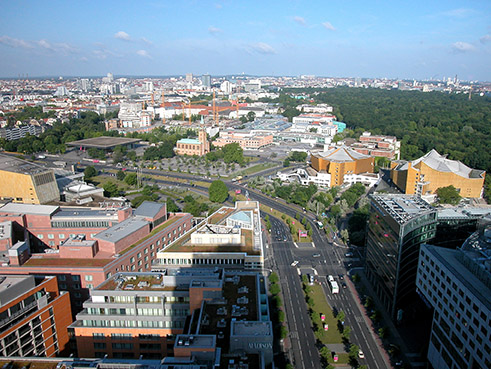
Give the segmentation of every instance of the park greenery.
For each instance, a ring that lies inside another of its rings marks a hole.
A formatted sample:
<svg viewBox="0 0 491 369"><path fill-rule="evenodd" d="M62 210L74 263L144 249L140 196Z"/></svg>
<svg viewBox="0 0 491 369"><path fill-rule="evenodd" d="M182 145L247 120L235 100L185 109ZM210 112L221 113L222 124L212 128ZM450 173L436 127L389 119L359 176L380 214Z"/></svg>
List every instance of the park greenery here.
<svg viewBox="0 0 491 369"><path fill-rule="evenodd" d="M228 190L226 185L223 181L219 180L214 180L211 184L208 190L209 190L209 197L210 201L219 203L223 203L228 197Z"/></svg>
<svg viewBox="0 0 491 369"><path fill-rule="evenodd" d="M458 191L453 185L450 185L446 187L437 188L436 193L438 198L438 202L442 204L447 204L456 205L460 202L461 198Z"/></svg>
<svg viewBox="0 0 491 369"><path fill-rule="evenodd" d="M216 149L206 154L206 159L213 162L218 160L222 160L226 163L236 163L242 165L246 162L243 154L243 150L238 143L232 143L226 145L220 149Z"/></svg>

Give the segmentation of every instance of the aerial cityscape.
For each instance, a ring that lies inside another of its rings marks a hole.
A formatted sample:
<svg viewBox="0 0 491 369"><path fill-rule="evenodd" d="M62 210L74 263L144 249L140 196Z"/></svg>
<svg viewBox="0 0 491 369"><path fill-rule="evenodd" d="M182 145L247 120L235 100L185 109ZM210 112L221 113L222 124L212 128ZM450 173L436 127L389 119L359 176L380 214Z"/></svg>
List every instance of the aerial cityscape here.
<svg viewBox="0 0 491 369"><path fill-rule="evenodd" d="M491 3L484 1L389 2L257 1L107 1L101 2L4 2L0 29L0 364L3 369L119 368L132 369L398 369L482 369L491 367L491 176Z"/></svg>

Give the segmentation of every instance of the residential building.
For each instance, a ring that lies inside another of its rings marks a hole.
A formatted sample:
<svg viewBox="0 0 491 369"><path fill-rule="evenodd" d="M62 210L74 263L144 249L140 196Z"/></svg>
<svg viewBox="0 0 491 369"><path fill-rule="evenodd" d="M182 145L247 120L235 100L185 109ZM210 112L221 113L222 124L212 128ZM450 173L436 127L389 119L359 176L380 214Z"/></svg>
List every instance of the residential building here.
<svg viewBox="0 0 491 369"><path fill-rule="evenodd" d="M336 118L336 116L332 115L317 114L313 113L309 113L307 114L301 114L298 116L293 117L292 121L294 125L301 123L307 124L318 123L327 123L325 124L332 123Z"/></svg>
<svg viewBox="0 0 491 369"><path fill-rule="evenodd" d="M256 134L249 132L223 131L221 131L218 138L213 142L214 146L218 147L222 147L228 144L234 143L238 143L242 149L251 150L256 150L263 147L273 144L273 134Z"/></svg>
<svg viewBox="0 0 491 369"><path fill-rule="evenodd" d="M67 328L72 322L69 294L58 290L56 277L48 277L13 275L0 275L0 355L4 357L19 356L41 356L52 357L60 355L67 355L69 337Z"/></svg>
<svg viewBox="0 0 491 369"><path fill-rule="evenodd" d="M392 162L391 167L391 178L394 184L402 191L407 194L428 195L435 194L437 189L446 186L453 185L459 192L462 197L467 198L478 198L482 196L483 186L486 172L482 170L474 169L468 167L459 161L451 160L441 155L434 149L421 158L411 161Z"/></svg>
<svg viewBox="0 0 491 369"><path fill-rule="evenodd" d="M435 237L437 222L437 211L427 203L418 197L406 195L370 195L371 202L366 241L366 259L365 272L383 306L393 319L402 320L405 309L409 309L414 300L416 291L415 282L420 244L429 241Z"/></svg>
<svg viewBox="0 0 491 369"><path fill-rule="evenodd" d="M24 137L28 134L32 136L39 136L44 130L43 126L31 124L23 125L8 128L0 128L0 137L10 141L19 139Z"/></svg>
<svg viewBox="0 0 491 369"><path fill-rule="evenodd" d="M222 267L254 269L263 267L264 261L264 247L261 228L259 203L252 201L237 201L234 207L222 207L215 212L181 238L161 249L158 253L152 269L158 271L170 267L190 267L199 266Z"/></svg>
<svg viewBox="0 0 491 369"><path fill-rule="evenodd" d="M374 164L374 158L357 152L345 146L339 148L335 148L324 152L312 153L311 158L311 166L316 172L328 174L330 177L329 187L339 186L345 183L363 179L353 175L366 175L370 173L373 174Z"/></svg>
<svg viewBox="0 0 491 369"><path fill-rule="evenodd" d="M305 104L301 104L296 107L296 109L305 113L315 113L319 114L332 113L333 111L333 107L328 105L329 104L319 104L315 105Z"/></svg>
<svg viewBox="0 0 491 369"><path fill-rule="evenodd" d="M261 274L246 272L228 272L221 269L184 268L176 269L170 268L164 273L118 273L91 291L91 296L84 304L84 310L78 314L76 322L71 325L76 339L80 357L96 357L158 359L165 358L164 363L193 361L198 357L209 360L228 357L258 355L259 368L272 363L272 326L269 315L265 278Z"/></svg>
<svg viewBox="0 0 491 369"><path fill-rule="evenodd" d="M52 201L60 201L60 195L53 170L24 160L5 155L0 155L0 199L10 201L17 203L36 204L45 204Z"/></svg>
<svg viewBox="0 0 491 369"><path fill-rule="evenodd" d="M417 279L418 292L434 310L433 320L427 357L433 368L446 369L460 369L489 368L491 364L490 330L491 324L491 279L490 266L491 244L489 234L491 230L490 224L491 220L488 216L487 225L483 224L480 230L471 236L460 249L454 250L423 244L420 250Z"/></svg>
<svg viewBox="0 0 491 369"><path fill-rule="evenodd" d="M58 276L60 290L70 291L74 312L80 310L83 301L87 299L89 290L96 286L115 273L123 271L149 271L159 249L169 244L186 233L191 229L192 215L185 213L171 214L167 217L165 204L146 202L133 212L130 207L93 209L81 208L60 209L54 206L26 205L32 207L44 207L40 209L28 209L21 213L20 209L11 207L18 204L9 204L0 209L4 211L4 217L0 217L5 222L12 222L14 231L9 243L10 248L0 251L0 274L23 274L54 275Z"/></svg>
<svg viewBox="0 0 491 369"><path fill-rule="evenodd" d="M371 132L364 132L359 138L359 142L355 143L351 146L354 150L364 154L376 157L386 157L390 159L399 160L400 158L400 143L395 136L372 135Z"/></svg>

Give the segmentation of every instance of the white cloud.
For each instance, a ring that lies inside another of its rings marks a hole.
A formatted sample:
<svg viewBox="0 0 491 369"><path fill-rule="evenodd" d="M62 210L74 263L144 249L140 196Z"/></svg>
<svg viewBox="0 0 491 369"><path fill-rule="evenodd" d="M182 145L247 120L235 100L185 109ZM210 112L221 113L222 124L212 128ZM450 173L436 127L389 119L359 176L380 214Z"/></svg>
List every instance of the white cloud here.
<svg viewBox="0 0 491 369"><path fill-rule="evenodd" d="M485 43L491 42L491 34L486 34L488 35L485 35L480 38L480 42L483 44L487 44Z"/></svg>
<svg viewBox="0 0 491 369"><path fill-rule="evenodd" d="M143 50L139 50L135 53L138 55L142 57L151 59L151 57L147 51L142 49Z"/></svg>
<svg viewBox="0 0 491 369"><path fill-rule="evenodd" d="M336 31L334 30L336 30L334 26L329 22L323 22L322 24L324 27L325 28L328 30Z"/></svg>
<svg viewBox="0 0 491 369"><path fill-rule="evenodd" d="M218 33L224 32L221 29L211 26L208 28L208 32L213 35L220 34Z"/></svg>
<svg viewBox="0 0 491 369"><path fill-rule="evenodd" d="M43 39L37 42L40 47L47 50L54 51L54 49L53 47L47 40Z"/></svg>
<svg viewBox="0 0 491 369"><path fill-rule="evenodd" d="M299 16L296 16L293 18L295 22L303 26L307 25L306 24L306 22L304 18Z"/></svg>
<svg viewBox="0 0 491 369"><path fill-rule="evenodd" d="M129 41L131 40L130 35L123 31L120 31L116 33L115 32L114 36L117 40L118 39L125 41Z"/></svg>
<svg viewBox="0 0 491 369"><path fill-rule="evenodd" d="M262 42L257 42L259 43L252 44L250 45L250 49L255 52L257 53L264 54L276 54L276 50L270 45L266 43Z"/></svg>
<svg viewBox="0 0 491 369"><path fill-rule="evenodd" d="M96 57L103 60L110 56L119 58L123 56L112 51L107 49L101 44L100 49L92 51L92 52L94 55Z"/></svg>
<svg viewBox="0 0 491 369"><path fill-rule="evenodd" d="M34 47L28 42L24 40L8 37L10 36L0 36L0 44L3 44L10 47L17 48L23 48L30 49Z"/></svg>
<svg viewBox="0 0 491 369"><path fill-rule="evenodd" d="M452 44L452 48L453 52L458 53L463 53L473 51L476 49L474 45L464 42L460 41Z"/></svg>
<svg viewBox="0 0 491 369"><path fill-rule="evenodd" d="M141 39L145 44L149 45L153 45L153 42L144 37L141 38Z"/></svg>
<svg viewBox="0 0 491 369"><path fill-rule="evenodd" d="M461 18L465 17L474 13L475 12L473 9L463 8L457 8L459 9L454 9L444 12L443 11L443 15L450 17Z"/></svg>

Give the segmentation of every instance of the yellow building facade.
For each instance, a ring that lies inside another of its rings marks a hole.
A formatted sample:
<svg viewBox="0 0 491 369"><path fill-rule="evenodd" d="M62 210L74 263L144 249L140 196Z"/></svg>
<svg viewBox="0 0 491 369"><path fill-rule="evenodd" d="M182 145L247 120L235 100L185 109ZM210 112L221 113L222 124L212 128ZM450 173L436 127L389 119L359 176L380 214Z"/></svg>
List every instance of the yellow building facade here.
<svg viewBox="0 0 491 369"><path fill-rule="evenodd" d="M461 197L477 198L481 197L485 178L485 171L470 168L458 161L451 160L441 155L435 150L431 150L429 153L420 158L410 162L395 161L391 163L391 178L394 184L402 191L406 194L427 195L435 194L438 188L445 187L452 185L459 190Z"/></svg>
<svg viewBox="0 0 491 369"><path fill-rule="evenodd" d="M35 204L45 204L52 201L59 201L60 195L53 170L45 168L23 160L2 155L0 158L0 199L18 203Z"/></svg>
<svg viewBox="0 0 491 369"><path fill-rule="evenodd" d="M324 152L311 155L311 166L318 172L323 172L331 175L330 187L342 185L346 174L352 174L373 173L374 165L374 158L357 152L347 147L340 147Z"/></svg>

